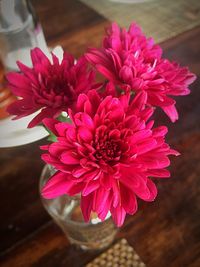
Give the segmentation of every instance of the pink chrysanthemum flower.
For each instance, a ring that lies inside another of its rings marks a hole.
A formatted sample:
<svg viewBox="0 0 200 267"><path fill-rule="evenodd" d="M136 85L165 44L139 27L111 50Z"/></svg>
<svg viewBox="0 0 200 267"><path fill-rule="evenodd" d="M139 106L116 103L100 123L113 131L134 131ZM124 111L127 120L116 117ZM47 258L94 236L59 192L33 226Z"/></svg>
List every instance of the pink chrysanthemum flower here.
<svg viewBox="0 0 200 267"><path fill-rule="evenodd" d="M179 153L171 149L165 142L165 136L168 130L164 126L153 128L153 121L147 122L153 112L151 108L144 108L144 104L146 97L146 93L140 92L129 105L130 99L130 95L123 95L118 98L110 96L101 99L94 89L86 94L79 95L77 103L77 113L69 113L73 124L61 122L51 119L44 120L44 124L57 136L57 142L51 144L43 147L48 153L42 155L42 159L47 163L53 165L57 171L46 184L42 191L43 198L54 198L64 194L73 195L81 193L81 206L83 214L85 220L88 221L92 211L97 213L100 219L104 220L109 210L117 226L121 226L123 224L126 214L134 214L137 210L137 197L147 201L153 201L158 193L154 182L149 178L154 177L162 178L171 176L169 171L165 169L170 163L168 155L172 154L177 155Z"/></svg>
<svg viewBox="0 0 200 267"><path fill-rule="evenodd" d="M155 45L152 38L147 39L136 24L131 24L131 25L128 31L119 28L114 22L108 30L103 42L103 47L99 49L93 48L89 49L86 57L91 64L95 65L96 69L108 79L126 89L133 90L136 94L144 90L147 94L147 104L157 107L161 107L170 118L172 122L176 121L178 118L178 114L174 104L177 102L168 96L186 95L190 93L188 86L197 78L185 67L181 67L177 64L161 58L162 52L161 48L157 45Z"/></svg>
<svg viewBox="0 0 200 267"><path fill-rule="evenodd" d="M103 43L103 47L106 49L112 49L118 53L120 54L121 52L126 51L131 51L133 54L138 53L138 56L144 57L146 61L150 62L154 62L155 59L160 59L162 55L162 50L160 46L154 43L154 42L153 38L149 38L147 39L146 37L142 32L140 28L137 24L133 23L132 23L129 28L127 32L126 29L120 29L120 28L116 23L112 23L111 26L106 29L106 35L104 38Z"/></svg>
<svg viewBox="0 0 200 267"><path fill-rule="evenodd" d="M87 71L87 62L84 57L80 58L76 64L74 59L71 55L64 53L61 63L59 61L57 57L52 53L52 63L43 52L38 48L36 48L31 51L31 56L33 65L33 69L28 67L19 62L18 63L21 73L12 72L7 75L7 78L9 82L9 86L14 94L20 97L16 102L12 103L8 109L9 114L16 115L15 120L31 114L39 110L41 110L39 114L30 122L28 127L32 127L40 123L45 118L59 116L62 111L67 111L68 107L73 108L79 94L84 93L93 88L94 75L94 71Z"/></svg>

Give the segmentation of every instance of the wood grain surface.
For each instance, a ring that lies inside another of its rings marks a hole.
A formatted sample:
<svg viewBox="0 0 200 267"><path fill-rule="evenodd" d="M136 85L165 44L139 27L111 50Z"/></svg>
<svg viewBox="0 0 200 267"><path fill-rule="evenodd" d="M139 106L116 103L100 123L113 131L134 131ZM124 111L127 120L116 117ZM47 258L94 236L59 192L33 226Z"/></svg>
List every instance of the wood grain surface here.
<svg viewBox="0 0 200 267"><path fill-rule="evenodd" d="M168 140L173 147L181 152L181 157L173 158L171 168L172 178L156 182L159 190L158 198L152 203L145 203L139 200L139 211L135 216L127 217L125 224L116 238L125 237L148 267L200 267L200 103L200 78L193 84L191 96L177 98L177 105L180 115L179 121L173 125L161 112L156 114L158 124L169 124ZM40 200L38 192L38 181L44 163L40 160L39 146L46 141L42 140L31 144L14 148L0 149L0 249L1 253L0 266L7 267L58 267L62 266L77 267L83 266L101 252L84 252L70 245L63 233L53 222L42 206ZM84 52L87 46L96 46L100 43L104 29L109 22L93 11L78 1L70 0L41 0L32 0L33 4L36 9L43 27L49 46L61 44L64 48L77 57ZM187 64L192 71L200 76L200 27L199 27L178 36L161 44L164 49L164 54L171 59L177 60L183 65Z"/></svg>

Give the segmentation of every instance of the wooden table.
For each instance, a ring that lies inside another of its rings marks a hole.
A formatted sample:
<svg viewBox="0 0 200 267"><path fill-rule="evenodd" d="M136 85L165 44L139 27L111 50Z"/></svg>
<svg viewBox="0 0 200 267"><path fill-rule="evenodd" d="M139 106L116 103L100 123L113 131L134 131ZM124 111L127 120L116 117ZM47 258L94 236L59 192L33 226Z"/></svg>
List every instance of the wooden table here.
<svg viewBox="0 0 200 267"><path fill-rule="evenodd" d="M172 179L158 181L159 195L154 203L139 202L139 212L134 216L128 217L125 224L117 238L125 237L136 250L148 267L200 267L200 118L200 80L197 80L192 87L192 93L187 97L180 97L177 101L180 118L177 123L171 124L167 118L158 113L158 120L163 123L169 125L168 141L183 154L179 158L174 158L170 168L172 173ZM96 256L99 252L83 252L71 246L61 231L53 222L42 206L40 200L38 192L38 181L43 165L40 156L39 146L46 141L42 140L35 143L19 147L0 150L0 211L1 221L0 234L1 266L7 267L30 266L38 267L83 266ZM105 28L108 23L105 19L78 1L70 0L42 0L44 1L34 0L33 3L37 11L45 32L49 46L59 44L77 57L84 51L87 46L98 46ZM189 65L190 69L198 75L200 74L200 26L162 44L166 56L183 64Z"/></svg>

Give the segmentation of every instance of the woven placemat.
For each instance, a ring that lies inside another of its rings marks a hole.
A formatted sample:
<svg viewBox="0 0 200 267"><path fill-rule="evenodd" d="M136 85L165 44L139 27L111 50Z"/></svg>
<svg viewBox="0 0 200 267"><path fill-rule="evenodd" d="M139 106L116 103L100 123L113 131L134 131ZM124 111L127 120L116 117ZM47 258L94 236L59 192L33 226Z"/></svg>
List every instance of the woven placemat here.
<svg viewBox="0 0 200 267"><path fill-rule="evenodd" d="M139 256L134 250L128 243L126 239L122 239L119 241L105 252L101 254L91 262L86 265L85 267L144 267L146 266L141 260Z"/></svg>
<svg viewBox="0 0 200 267"><path fill-rule="evenodd" d="M124 27L128 27L131 22L134 21L138 23L142 27L144 32L149 36L153 36L156 42L161 42L177 35L183 32L191 29L200 24L200 0L154 0L141 3L129 4L118 3L107 0L79 0L87 5L109 20L117 22L120 26Z"/></svg>

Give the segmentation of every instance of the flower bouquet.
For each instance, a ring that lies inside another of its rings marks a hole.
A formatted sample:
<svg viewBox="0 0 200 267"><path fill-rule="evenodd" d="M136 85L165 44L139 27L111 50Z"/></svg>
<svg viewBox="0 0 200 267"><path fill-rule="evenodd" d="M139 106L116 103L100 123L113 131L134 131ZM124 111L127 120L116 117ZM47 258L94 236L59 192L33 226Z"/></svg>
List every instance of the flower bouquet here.
<svg viewBox="0 0 200 267"><path fill-rule="evenodd" d="M176 63L162 57L162 48L154 42L152 38L147 38L136 24L132 23L128 30L120 28L116 23L112 23L107 29L100 48L89 48L83 56L76 60L73 56L65 52L61 61L52 53L49 59L40 49L36 48L31 51L33 67L29 68L18 61L20 72L9 73L7 77L12 93L19 97L17 101L11 104L7 111L17 119L39 111L36 117L29 123L28 127L34 127L39 124L43 124L50 133L51 142L41 147L44 152L42 156L43 161L53 166L55 172L42 189L42 196L47 199L53 199L63 195L74 196L80 193L81 199L80 205L85 222L89 221L92 212L96 213L100 220L104 221L109 211L115 224L119 227L123 225L126 214L135 214L138 208L137 203L138 198L147 201L154 201L157 194L156 185L151 178L170 178L170 172L166 169L170 164L169 155L180 155L166 143L165 138L168 130L166 126L154 127L152 116L157 109L162 109L173 123L178 119L178 114L173 96L190 94L188 87L195 79L195 75L190 72L187 67L181 67ZM96 73L101 74L100 78L96 78Z"/></svg>

